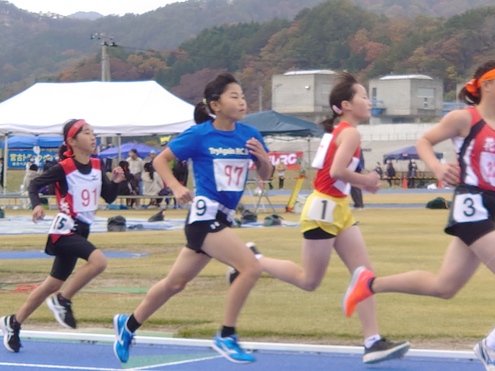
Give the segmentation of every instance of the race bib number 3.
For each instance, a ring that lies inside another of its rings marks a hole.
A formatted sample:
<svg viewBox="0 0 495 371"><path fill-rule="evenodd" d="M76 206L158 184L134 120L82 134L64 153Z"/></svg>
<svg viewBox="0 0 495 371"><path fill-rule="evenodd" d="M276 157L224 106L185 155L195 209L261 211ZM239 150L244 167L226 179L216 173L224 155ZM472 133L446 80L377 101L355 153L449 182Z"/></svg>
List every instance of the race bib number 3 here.
<svg viewBox="0 0 495 371"><path fill-rule="evenodd" d="M332 223L334 219L333 215L336 204L331 200L326 198L318 197L311 197L311 203L309 207L307 215L310 219L323 222Z"/></svg>
<svg viewBox="0 0 495 371"><path fill-rule="evenodd" d="M65 235L69 234L74 226L74 222L72 218L68 215L62 213L58 213L54 218L51 225L48 233L51 234Z"/></svg>
<svg viewBox="0 0 495 371"><path fill-rule="evenodd" d="M484 206L482 196L481 194L459 194L455 196L454 202L453 217L455 221L462 223L469 222L473 222L480 221L488 219L488 212Z"/></svg>
<svg viewBox="0 0 495 371"><path fill-rule="evenodd" d="M243 191L245 186L247 175L249 160L247 159L215 159L213 162L215 182L217 191Z"/></svg>

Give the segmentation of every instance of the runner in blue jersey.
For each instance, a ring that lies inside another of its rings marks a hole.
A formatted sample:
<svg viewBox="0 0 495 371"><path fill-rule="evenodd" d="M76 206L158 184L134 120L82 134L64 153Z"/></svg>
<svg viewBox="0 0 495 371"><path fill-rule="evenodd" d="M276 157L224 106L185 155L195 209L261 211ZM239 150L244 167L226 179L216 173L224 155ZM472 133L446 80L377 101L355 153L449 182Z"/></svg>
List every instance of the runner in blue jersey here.
<svg viewBox="0 0 495 371"><path fill-rule="evenodd" d="M261 178L267 180L272 172L267 149L259 132L255 129L239 122L246 114L246 104L242 88L231 74L222 74L206 85L204 93L204 101L196 105L194 116L198 125L190 128L173 140L165 150L154 160L153 165L160 176L171 189L180 203L192 203L187 217L185 231L187 242L167 276L150 288L144 299L131 316L116 314L113 321L116 333L114 353L121 362L127 362L129 357L129 347L135 332L147 319L173 296L184 289L187 283L197 276L212 258L235 268L241 273L229 288L222 329L214 336L212 347L229 360L238 363L255 362L255 357L242 349L238 343L235 327L240 312L251 290L262 273L260 264L238 235L230 229L236 207L243 193L248 174L249 164L253 161ZM176 158L181 161L192 159L196 188L196 195L176 180L168 164Z"/></svg>

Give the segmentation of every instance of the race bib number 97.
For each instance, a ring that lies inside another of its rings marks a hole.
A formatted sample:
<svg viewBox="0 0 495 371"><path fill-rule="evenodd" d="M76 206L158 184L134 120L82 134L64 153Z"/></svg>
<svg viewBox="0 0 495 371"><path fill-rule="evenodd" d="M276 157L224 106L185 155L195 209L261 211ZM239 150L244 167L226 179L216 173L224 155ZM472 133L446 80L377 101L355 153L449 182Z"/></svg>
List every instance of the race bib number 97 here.
<svg viewBox="0 0 495 371"><path fill-rule="evenodd" d="M214 159L213 162L215 182L217 191L243 191L245 186L247 175L249 160L247 159Z"/></svg>

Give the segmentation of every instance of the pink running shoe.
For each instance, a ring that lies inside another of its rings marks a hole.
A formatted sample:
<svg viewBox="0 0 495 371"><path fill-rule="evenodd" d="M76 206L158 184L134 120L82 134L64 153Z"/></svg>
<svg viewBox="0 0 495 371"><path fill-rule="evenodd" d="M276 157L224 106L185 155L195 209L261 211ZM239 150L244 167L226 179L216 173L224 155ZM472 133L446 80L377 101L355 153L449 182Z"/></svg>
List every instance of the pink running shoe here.
<svg viewBox="0 0 495 371"><path fill-rule="evenodd" d="M350 283L348 287L342 303L342 306L345 316L349 317L352 316L357 305L362 301L373 295L373 293L369 286L370 281L375 277L374 273L363 266L360 266L353 272Z"/></svg>

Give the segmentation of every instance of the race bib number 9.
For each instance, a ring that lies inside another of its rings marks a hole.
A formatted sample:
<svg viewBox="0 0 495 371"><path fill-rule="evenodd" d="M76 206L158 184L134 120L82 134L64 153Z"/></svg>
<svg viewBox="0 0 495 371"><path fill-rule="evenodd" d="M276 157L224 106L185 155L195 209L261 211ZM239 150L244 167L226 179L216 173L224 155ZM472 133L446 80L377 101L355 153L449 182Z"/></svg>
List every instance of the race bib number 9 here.
<svg viewBox="0 0 495 371"><path fill-rule="evenodd" d="M454 202L453 217L455 221L462 223L469 222L473 222L480 221L488 219L488 212L484 206L482 196L481 194L471 194L459 194L455 196Z"/></svg>
<svg viewBox="0 0 495 371"><path fill-rule="evenodd" d="M78 213L83 212L93 211L97 210L99 197L99 193L96 185L85 183L87 184L76 184L72 187L74 188L73 201L74 211Z"/></svg>
<svg viewBox="0 0 495 371"><path fill-rule="evenodd" d="M69 215L61 213L58 213L53 219L53 220L48 233L50 234L65 235L69 234L74 226L74 222L73 220Z"/></svg>
<svg viewBox="0 0 495 371"><path fill-rule="evenodd" d="M218 202L213 201L208 198L201 196L197 196L199 197L195 197L191 206L191 209L189 217L189 224L193 223L197 221L207 221L215 219L218 211L219 206Z"/></svg>
<svg viewBox="0 0 495 371"><path fill-rule="evenodd" d="M214 174L217 191L243 191L245 186L247 175L249 160L247 159L214 159L213 162Z"/></svg>
<svg viewBox="0 0 495 371"><path fill-rule="evenodd" d="M312 220L330 223L334 222L334 211L336 204L330 199L316 196L311 198L311 203L308 210L307 214L308 218Z"/></svg>

